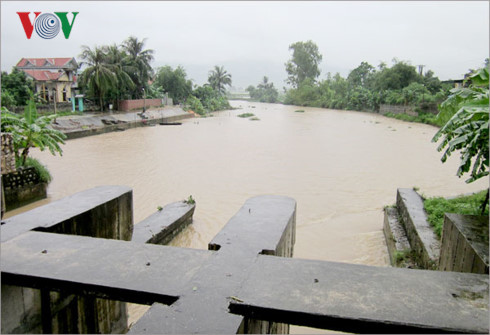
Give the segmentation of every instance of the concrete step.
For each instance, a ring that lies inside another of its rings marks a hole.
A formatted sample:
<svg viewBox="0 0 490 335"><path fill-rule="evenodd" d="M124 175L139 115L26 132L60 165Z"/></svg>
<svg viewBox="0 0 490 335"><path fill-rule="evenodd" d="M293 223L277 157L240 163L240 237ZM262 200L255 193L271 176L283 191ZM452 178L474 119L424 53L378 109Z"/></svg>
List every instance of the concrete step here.
<svg viewBox="0 0 490 335"><path fill-rule="evenodd" d="M189 204L183 201L179 201L167 205L134 226L132 238L131 242L157 244L166 245L180 232L192 222L192 219L195 208L195 204Z"/></svg>
<svg viewBox="0 0 490 335"><path fill-rule="evenodd" d="M390 259L391 265L397 267L415 268L419 267L415 263L412 250L405 230L402 224L399 220L399 213L396 207L389 207L384 210L384 224L383 229Z"/></svg>
<svg viewBox="0 0 490 335"><path fill-rule="evenodd" d="M397 207L411 247L412 247L417 263L425 269L437 269L439 261L441 244L433 229L429 224L427 219L427 215L424 209L423 200L421 196L412 189L401 188L397 190Z"/></svg>

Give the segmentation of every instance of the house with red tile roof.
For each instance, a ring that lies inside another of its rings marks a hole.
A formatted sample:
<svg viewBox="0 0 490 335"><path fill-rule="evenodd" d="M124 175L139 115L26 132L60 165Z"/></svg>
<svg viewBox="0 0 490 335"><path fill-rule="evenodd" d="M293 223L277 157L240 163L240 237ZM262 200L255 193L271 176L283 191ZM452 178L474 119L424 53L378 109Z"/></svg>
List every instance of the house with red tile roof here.
<svg viewBox="0 0 490 335"><path fill-rule="evenodd" d="M79 66L74 57L71 58L23 58L17 63L16 68L26 73L27 77L32 79L35 84L35 93L39 93L46 101L52 101L56 98L56 102L65 102L72 97L72 90L77 87L77 79L76 72Z"/></svg>

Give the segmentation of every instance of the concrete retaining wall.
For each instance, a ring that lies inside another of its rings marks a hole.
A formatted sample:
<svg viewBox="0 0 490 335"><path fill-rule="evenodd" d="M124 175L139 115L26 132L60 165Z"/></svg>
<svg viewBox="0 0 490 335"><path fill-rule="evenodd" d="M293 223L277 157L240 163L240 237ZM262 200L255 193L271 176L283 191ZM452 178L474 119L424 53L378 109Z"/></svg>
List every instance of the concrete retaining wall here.
<svg viewBox="0 0 490 335"><path fill-rule="evenodd" d="M439 270L444 271L469 272L485 274L489 274L489 250L488 243L489 229L488 216L476 216L452 214L446 214L443 228L441 252L439 266Z"/></svg>
<svg viewBox="0 0 490 335"><path fill-rule="evenodd" d="M383 115L388 113L399 114L405 114L414 116L418 116L418 113L414 111L412 107L411 106L395 105L381 104L380 106L379 113Z"/></svg>
<svg viewBox="0 0 490 335"><path fill-rule="evenodd" d="M23 206L27 204L47 197L47 183L41 182L39 176L33 167L26 168L22 168L16 171L2 175L2 183L5 203L7 211Z"/></svg>
<svg viewBox="0 0 490 335"><path fill-rule="evenodd" d="M2 284L1 291L1 333L124 333L127 329L127 317L126 304L122 302L103 299L97 299L69 294ZM33 230L125 240L130 240L133 228L132 205L132 190L126 187L97 187L15 216L4 221L2 225L2 242L9 240L25 232Z"/></svg>
<svg viewBox="0 0 490 335"><path fill-rule="evenodd" d="M142 127L150 125L157 125L161 122L173 122L193 117L195 116L180 109L176 109L161 114L164 116L159 116L159 111L149 111L148 114L152 114L154 118L143 119L139 117L127 117L123 118L124 114L119 114L99 116L86 117L79 119L58 119L59 125L55 128L64 132L68 139L74 139L83 137L97 135L117 131L121 131L133 128ZM114 124L104 124L102 120L111 122Z"/></svg>
<svg viewBox="0 0 490 335"><path fill-rule="evenodd" d="M399 214L397 209L389 207L385 209L384 214L384 221L383 230L388 251L390 258L390 262L392 266L400 266L398 258L397 260L398 255L402 255L406 253L410 252L411 248L407 237L406 232L401 223L399 222L398 217Z"/></svg>
<svg viewBox="0 0 490 335"><path fill-rule="evenodd" d="M433 230L429 225L426 214L424 209L423 200L417 192L411 189L397 189L397 207L401 217L411 246L418 258L417 263L427 269L436 269L439 262L440 248L440 243Z"/></svg>
<svg viewBox="0 0 490 335"><path fill-rule="evenodd" d="M159 211L151 215L134 226L133 236L131 241L139 243L145 243L165 245L169 243L172 239L188 225L192 222L192 218L195 208L195 204L188 204L183 201L168 204Z"/></svg>

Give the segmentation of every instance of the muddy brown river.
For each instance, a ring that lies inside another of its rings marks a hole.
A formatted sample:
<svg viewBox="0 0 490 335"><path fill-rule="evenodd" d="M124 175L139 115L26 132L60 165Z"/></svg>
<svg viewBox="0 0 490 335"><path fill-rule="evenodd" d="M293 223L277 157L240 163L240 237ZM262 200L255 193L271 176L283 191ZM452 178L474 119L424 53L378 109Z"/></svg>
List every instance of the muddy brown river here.
<svg viewBox="0 0 490 335"><path fill-rule="evenodd" d="M31 208L95 186L104 185L126 185L133 188L135 223L154 213L158 206L185 199L192 195L197 204L193 223L173 241L171 245L207 249L207 244L237 211L248 198L262 194L275 194L293 197L297 202L297 232L294 257L382 266L388 266L389 261L382 231L383 217L383 206L393 204L398 187L418 187L423 194L449 196L481 190L489 186L486 179L469 185L455 176L459 157L455 154L444 165L440 161L440 155L431 139L437 129L428 125L404 122L369 113L289 106L241 101L231 101L232 105L240 109L216 113L214 117L184 120L182 126L159 126L139 128L67 141L62 158L33 149L32 155L47 165L54 178L48 189L48 199L35 203ZM254 121L236 116L246 112L254 113L260 120ZM6 213L10 216L26 209ZM301 328L293 328L291 332L300 332ZM301 108L305 113L294 112Z"/></svg>

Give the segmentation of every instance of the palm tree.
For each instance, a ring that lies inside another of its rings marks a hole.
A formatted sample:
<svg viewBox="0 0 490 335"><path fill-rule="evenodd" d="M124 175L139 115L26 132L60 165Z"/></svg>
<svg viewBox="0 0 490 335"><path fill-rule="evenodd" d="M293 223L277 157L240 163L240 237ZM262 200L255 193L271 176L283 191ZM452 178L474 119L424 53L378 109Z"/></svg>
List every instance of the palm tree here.
<svg viewBox="0 0 490 335"><path fill-rule="evenodd" d="M214 69L209 72L208 81L210 85L213 89L217 91L221 94L225 94L225 85L231 86L232 83L231 74L227 73L223 66L219 67L220 66L215 66Z"/></svg>
<svg viewBox="0 0 490 335"><path fill-rule="evenodd" d="M83 60L80 65L86 65L88 66L83 72L80 79L80 84L87 87L92 94L94 96L99 98L99 104L102 112L104 108L104 98L110 89L117 88L118 82L114 65L107 63L107 59L104 47L96 47L92 50L87 46L82 46L82 53L80 56Z"/></svg>
<svg viewBox="0 0 490 335"><path fill-rule="evenodd" d="M27 158L29 153L29 149L33 147L39 147L41 151L48 149L54 155L58 152L61 156L62 150L58 144L65 144L66 135L59 131L48 127L53 119L56 117L56 114L52 115L38 117L36 106L32 98L28 103L24 110L24 114L22 115L12 113L3 108L1 115L2 120L1 127L1 131L11 133L13 140L13 145L17 162L21 160L21 165L25 166Z"/></svg>
<svg viewBox="0 0 490 335"><path fill-rule="evenodd" d="M137 98L141 97L142 93L140 89L145 88L147 91L148 81L153 75L153 70L149 63L153 60L153 50L151 49L144 50L144 45L146 38L140 41L135 37L131 36L123 42L123 50L127 53L129 65L132 67L132 71L130 75L138 90L135 90L133 95Z"/></svg>
<svg viewBox="0 0 490 335"><path fill-rule="evenodd" d="M130 74L133 73L135 68L129 64L129 60L126 53L119 47L115 44L107 47L106 50L106 63L112 65L112 69L117 78L118 81L116 89L112 91L112 96L119 99L126 94L129 94L136 86L131 78Z"/></svg>

